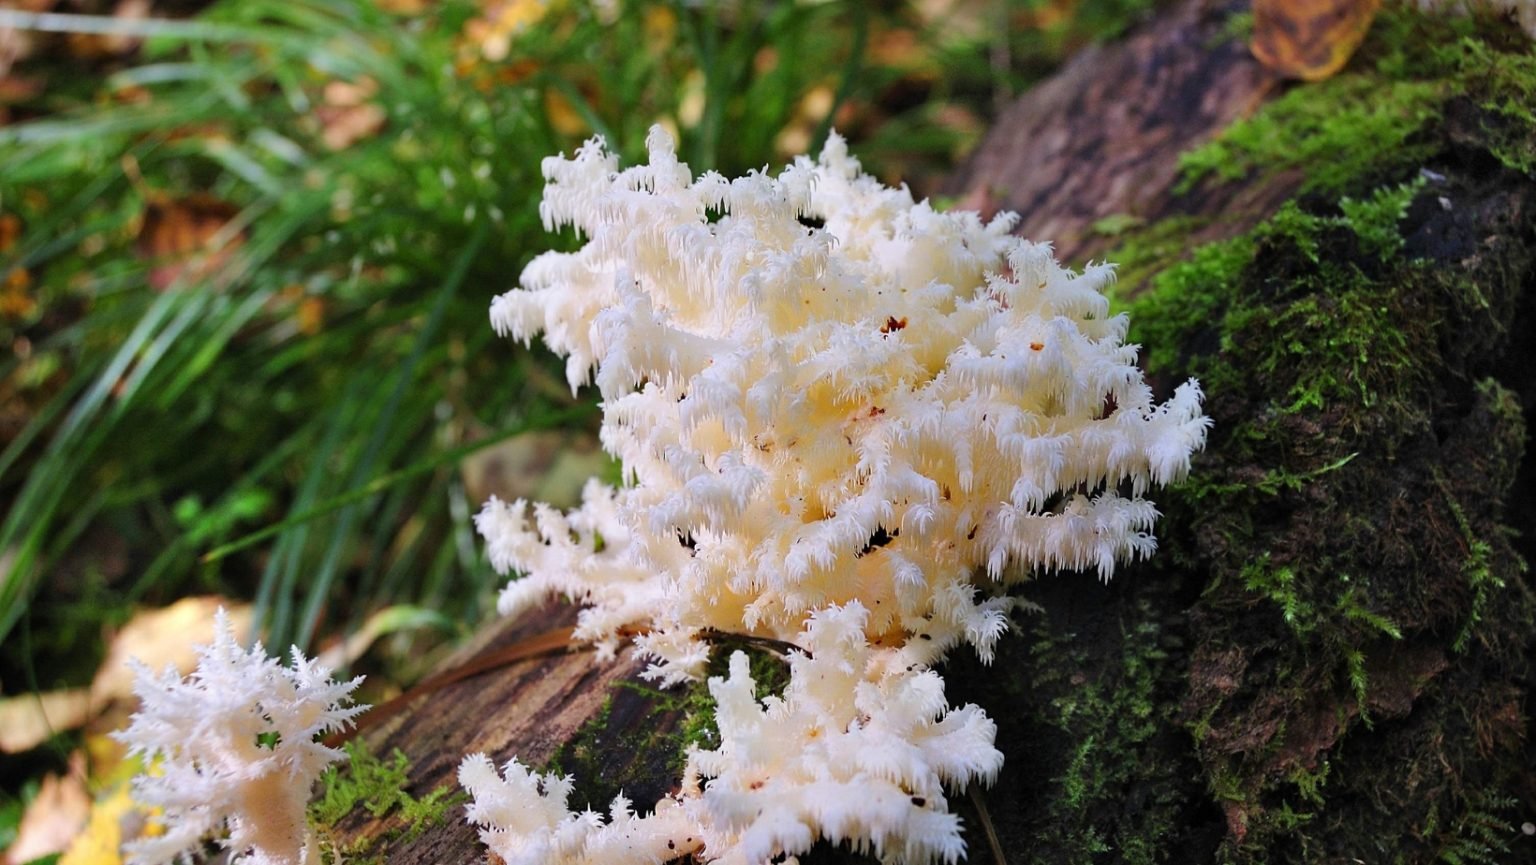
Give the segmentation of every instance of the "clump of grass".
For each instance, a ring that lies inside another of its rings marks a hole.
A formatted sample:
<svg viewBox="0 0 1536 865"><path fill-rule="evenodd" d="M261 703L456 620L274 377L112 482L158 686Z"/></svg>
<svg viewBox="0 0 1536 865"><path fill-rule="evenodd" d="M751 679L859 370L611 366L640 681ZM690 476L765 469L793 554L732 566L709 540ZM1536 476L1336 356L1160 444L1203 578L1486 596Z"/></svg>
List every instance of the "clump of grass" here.
<svg viewBox="0 0 1536 865"><path fill-rule="evenodd" d="M1084 0L1064 19L1027 5L958 3L936 18L929 3L737 3L411 0L221 0L183 21L0 12L0 25L50 29L57 46L83 33L132 37L139 48L83 68L76 57L34 59L46 86L0 118L0 148L0 679L10 691L83 683L95 671L104 624L126 621L134 604L161 604L192 591L255 599L267 646L310 646L324 633L354 629L380 607L436 610L447 629L480 621L494 581L469 523L478 502L459 460L528 430L595 427L590 397L571 395L550 359L497 339L485 319L489 297L511 287L528 258L550 245L537 218L540 159L600 133L627 162L638 158L651 123L672 126L692 167L739 174L818 147L834 123L852 138L872 172L922 191L978 138L988 115L1086 41L1112 35L1145 13L1151 0ZM0 792L0 838L16 827L33 759Z"/></svg>
<svg viewBox="0 0 1536 865"><path fill-rule="evenodd" d="M540 357L494 339L484 307L547 242L536 218L539 159L600 133L628 160L637 157L652 122L674 127L693 166L737 173L780 161L782 148L815 149L835 120L871 141L865 158L905 166L925 152L951 159L975 128L943 122L919 142L900 131L941 108L1011 92L1093 32L1109 32L1140 14L1145 2L1089 2L1080 21L1029 30L1009 44L981 26L942 36L950 24L901 5L875 10L864 4L507 3L494 7L453 0L398 14L373 0L245 0L215 3L187 21L52 16L32 24L70 33L107 32L143 40L136 59L95 85L49 88L22 112L40 118L0 130L0 345L10 347L0 364L0 498L10 503L0 520L0 679L26 681L35 659L58 680L81 678L64 659L135 601L157 602L194 590L255 597L270 645L311 644L322 619L340 627L392 602L425 605L466 624L478 620L490 577L469 527L470 501L457 459L528 429L583 427L593 415ZM186 251L189 232L204 261L200 266L163 253ZM9 636L22 624L25 652Z"/></svg>
<svg viewBox="0 0 1536 865"><path fill-rule="evenodd" d="M79 584L53 587L61 599L151 601L195 589L256 597L272 645L309 644L323 615L335 622L396 601L428 604L463 622L477 621L489 578L468 525L471 502L455 464L465 453L528 429L581 426L591 414L539 357L496 340L484 317L489 296L510 287L532 252L548 244L536 217L539 160L597 131L631 154L653 121L676 124L700 167L767 163L772 139L815 69L857 69L836 31L867 14L842 5L738 10L735 19L675 4L626 4L611 21L586 4L553 5L525 27L495 62L474 35L496 26L474 4L449 2L402 19L365 0L248 0L213 5L194 21L135 23L86 18L56 19L64 29L125 28L147 38L139 64L113 74L88 100L50 104L45 119L0 130L0 207L19 229L0 270L28 287L31 308L3 320L5 396L25 418L0 455L0 487L12 503L0 528L6 574L0 593L0 639L30 614L34 657L60 654L92 619L80 606L28 603L43 583L83 562ZM178 220L195 227L213 211L211 264L198 273L155 256L155 232ZM787 64L754 79L751 61L769 47L792 45L819 62ZM107 537L126 539L129 561L113 566L79 554ZM690 70L703 70L704 102L694 118L685 110ZM378 128L338 138L340 124L364 121ZM736 98L742 89L778 92L780 100Z"/></svg>

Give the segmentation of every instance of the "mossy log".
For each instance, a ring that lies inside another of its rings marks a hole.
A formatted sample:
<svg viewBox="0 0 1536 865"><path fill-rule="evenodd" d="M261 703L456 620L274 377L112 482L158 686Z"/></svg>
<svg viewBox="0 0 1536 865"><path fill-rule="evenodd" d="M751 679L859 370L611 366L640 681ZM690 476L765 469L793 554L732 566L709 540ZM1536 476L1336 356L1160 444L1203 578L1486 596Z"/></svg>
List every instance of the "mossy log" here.
<svg viewBox="0 0 1536 865"><path fill-rule="evenodd" d="M1055 240L1064 258L1122 261L1119 297L1158 388L1198 375L1216 427L1187 484L1158 494L1160 552L1102 584L1086 573L1042 576L1023 593L1042 610L1024 615L989 667L960 651L946 669L951 703L978 702L997 722L1007 765L997 785L956 799L968 827L971 862L990 862L989 821L1009 863L1536 862L1536 840L1521 830L1536 815L1531 668L1536 600L1525 564L1536 551L1536 478L1524 456L1536 395L1536 121L1536 52L1512 26L1387 10L1345 72L1320 84L1284 84L1254 64L1243 43L1241 3L1186 2L1169 8L1122 42L1093 49L1012 106L952 186L963 201L1020 210L1024 235ZM708 741L708 700L701 690L668 695L637 685L632 663L603 664L582 652L516 663L439 691L368 737L374 750L404 749L418 795L447 782L468 750L576 773L578 805L603 806L620 787L640 804L671 788L685 741ZM335 828L337 841L394 863L473 861L484 854L456 812L412 841L356 846L389 826L355 813ZM548 610L529 620L498 625L494 643L512 642L560 623ZM849 853L819 848L802 862L849 861Z"/></svg>

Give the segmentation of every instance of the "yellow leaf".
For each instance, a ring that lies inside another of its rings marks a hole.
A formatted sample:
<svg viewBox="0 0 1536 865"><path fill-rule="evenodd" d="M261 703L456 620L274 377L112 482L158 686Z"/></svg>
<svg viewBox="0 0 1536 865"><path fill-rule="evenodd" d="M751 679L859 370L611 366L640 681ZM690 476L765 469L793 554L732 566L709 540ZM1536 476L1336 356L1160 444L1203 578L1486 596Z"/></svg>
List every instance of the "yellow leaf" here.
<svg viewBox="0 0 1536 865"><path fill-rule="evenodd" d="M1253 55L1265 66L1282 75L1307 81L1323 80L1333 75L1344 66L1363 40L1380 7L1380 0L1253 0L1254 30L1250 45Z"/></svg>
<svg viewBox="0 0 1536 865"><path fill-rule="evenodd" d="M135 805L129 793L129 785L123 784L93 804L85 830L77 836L60 858L58 865L121 865L121 851L125 818L131 818L135 811Z"/></svg>
<svg viewBox="0 0 1536 865"><path fill-rule="evenodd" d="M553 128L562 135L569 137L577 137L587 133L589 128L585 120L568 98L560 90L550 87L545 91L545 104L546 114Z"/></svg>

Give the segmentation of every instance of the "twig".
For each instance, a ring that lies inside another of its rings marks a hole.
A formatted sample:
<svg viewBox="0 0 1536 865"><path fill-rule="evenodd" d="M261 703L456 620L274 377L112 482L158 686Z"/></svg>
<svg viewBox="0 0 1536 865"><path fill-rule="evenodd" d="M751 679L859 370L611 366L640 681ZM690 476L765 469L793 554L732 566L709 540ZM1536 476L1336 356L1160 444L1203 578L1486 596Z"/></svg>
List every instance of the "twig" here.
<svg viewBox="0 0 1536 865"><path fill-rule="evenodd" d="M996 865L1007 865L1007 861L1002 849L1001 842L997 835L988 810L976 784L970 784L967 790L973 804L977 810L982 829L986 837Z"/></svg>

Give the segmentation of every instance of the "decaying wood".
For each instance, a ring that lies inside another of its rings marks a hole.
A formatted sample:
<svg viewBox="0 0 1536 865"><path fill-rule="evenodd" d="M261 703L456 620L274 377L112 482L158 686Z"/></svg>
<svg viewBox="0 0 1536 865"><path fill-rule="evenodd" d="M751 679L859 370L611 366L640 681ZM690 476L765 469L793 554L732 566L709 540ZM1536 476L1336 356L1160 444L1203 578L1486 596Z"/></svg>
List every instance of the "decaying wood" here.
<svg viewBox="0 0 1536 865"><path fill-rule="evenodd" d="M947 670L951 703L979 702L998 723L1007 763L998 786L979 793L1007 853L1020 861L1087 861L1069 854L1101 843L1105 826L1146 841L1145 860L1117 848L1092 861L1207 861L1263 854L1243 847L1248 825L1300 784L1331 784L1343 813L1378 819L1372 850L1307 850L1271 861L1390 861L1398 839L1418 845L1409 861L1431 861L1444 835L1406 838L1397 812L1463 768L1417 767L1399 790L1357 776L1328 778L1330 761L1364 765L1428 754L1436 745L1425 711L1461 716L1486 755L1466 758L1473 771L1508 757L1532 705L1516 662L1525 639L1515 627L1531 593L1520 585L1483 613L1502 646L1452 650L1452 626L1401 621L1406 637L1363 646L1363 668L1372 685L1364 700L1316 669L1275 612L1234 584L1203 583L1214 559L1240 559L1207 523L1170 514L1163 528L1182 525L1186 573L1153 585L1123 573L1108 588L1074 574L1041 579L1026 594L1046 611L1025 637L1004 642L991 668L960 650ZM1093 229L1105 217L1127 215L1151 223L1173 216L1195 216L1185 248L1248 231L1295 194L1302 177L1281 171L1175 194L1179 156L1276 95L1281 87L1225 28L1237 1L1189 0L1163 9L1142 30L1117 43L1091 48L1008 110L949 188L967 203L1021 213L1021 235L1054 242L1063 260L1079 263L1104 254L1115 241ZM1350 464L1369 498L1345 506L1340 519L1381 526L1382 574L1412 571L1394 559L1423 555L1430 571L1458 560L1473 534L1490 540L1489 560L1507 569L1516 554L1504 537L1499 466L1471 464L1491 453L1518 464L1518 423L1494 411L1499 392L1486 384L1496 364L1533 364L1529 349L1506 335L1525 332L1512 283L1531 282L1536 183L1487 168L1484 156L1452 154L1437 199L1429 195L1404 226L1428 273L1490 280L1495 331L1474 348L1429 343L1421 350L1447 358L1430 372L1424 427L1402 435L1396 455L1365 454ZM500 765L512 756L539 767L606 707L614 773L676 757L625 753L628 741L678 720L632 689L615 686L639 672L631 660L606 665L586 651L526 661L446 687L366 737L377 753L398 747L411 758L414 795L451 783L462 755L482 750ZM1048 718L1096 699L1117 713L1134 665L1155 655L1159 671L1142 682L1158 710L1126 701L1126 724L1149 724L1135 739L1137 767L1112 791L1073 813L1063 776L1117 756L1103 739L1073 739ZM1304 490L1265 502L1254 518L1279 555L1305 556L1311 544L1325 548L1336 527L1306 513L1318 503ZM389 865L481 861L484 849L457 814L412 842L390 846ZM557 606L495 628L485 642L450 664L571 622L571 608ZM1206 404L1221 431L1276 410L1265 395L1213 393ZM1298 417L1277 451L1302 452L1360 431L1328 428L1332 416ZM1234 487L1260 482L1269 467L1208 451L1204 466ZM1041 815L1054 808L1078 820L1089 834L1040 843ZM970 861L986 861L989 845L967 795L949 799L967 823ZM647 789L625 788L642 808L676 781L657 768ZM1454 575L1440 578L1449 623L1465 610ZM342 842L383 831L355 813L341 829ZM846 860L846 855L818 849L802 863ZM1536 391L1509 385L1529 406ZM1287 267L1284 249L1267 252ZM1339 818L1322 813L1311 828ZM1381 725L1369 731L1365 711Z"/></svg>
<svg viewBox="0 0 1536 865"><path fill-rule="evenodd" d="M1299 178L1295 174L1270 177L1218 198L1172 194L1179 172L1179 155L1255 109L1278 90L1279 79L1253 59L1244 41L1226 32L1233 12L1245 2L1186 2L1161 12L1148 26L1121 42L1091 47L1076 55L1059 73L1023 95L999 117L967 163L951 178L946 191L984 211L1011 210L1021 215L1018 235L1052 243L1063 262L1082 264L1114 245L1114 239L1094 231L1094 223L1109 217L1129 216L1151 222L1176 214L1223 216L1189 237L1192 245L1245 231L1293 193Z"/></svg>
<svg viewBox="0 0 1536 865"><path fill-rule="evenodd" d="M571 649L490 668L417 697L385 723L361 734L372 752L383 756L398 748L410 759L411 795L421 797L445 785L457 791L456 769L466 755L483 751L499 766L515 756L527 766L541 767L607 704L612 717L627 718L626 706L644 699L614 684L638 679L639 665L631 659L608 663L598 661L592 650ZM495 621L476 641L444 662L440 674L475 666L478 660L539 638L575 622L575 607L554 603L520 617ZM462 820L462 809L455 808L446 821L428 828L415 839L391 843L383 852L390 863L471 863L485 860L485 850L473 829ZM343 849L401 827L397 815L375 820L359 808L336 828L333 839ZM673 779L657 779L663 790ZM673 718L652 719L651 723L669 723Z"/></svg>

